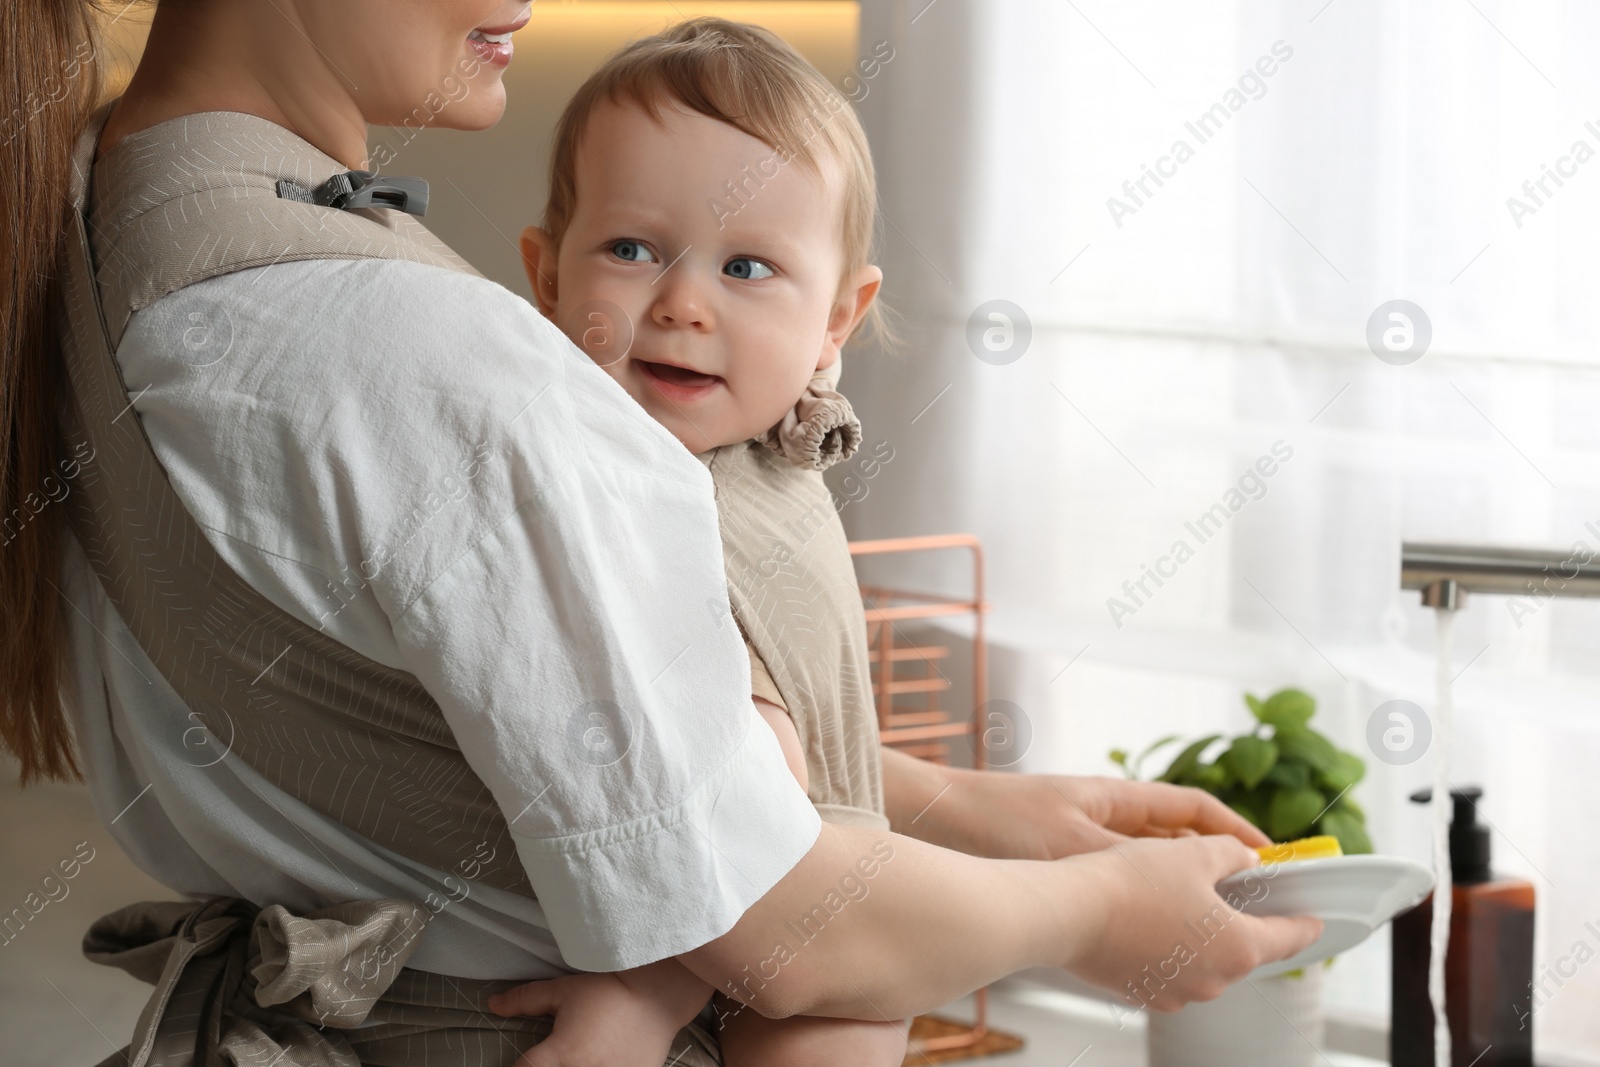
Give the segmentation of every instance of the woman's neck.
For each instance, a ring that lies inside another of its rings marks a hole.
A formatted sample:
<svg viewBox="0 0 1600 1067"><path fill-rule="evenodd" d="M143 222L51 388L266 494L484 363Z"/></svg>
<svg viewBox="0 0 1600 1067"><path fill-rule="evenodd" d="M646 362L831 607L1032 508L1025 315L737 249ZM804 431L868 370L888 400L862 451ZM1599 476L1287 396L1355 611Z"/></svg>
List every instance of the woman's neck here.
<svg viewBox="0 0 1600 1067"><path fill-rule="evenodd" d="M350 169L364 168L368 160L366 122L345 78L333 71L295 20L292 5L230 3L182 4L169 2L159 4L139 65L106 124L97 149L97 160L125 137L173 118L209 111L234 111L255 115L290 130ZM265 69L253 61L261 56L274 56L274 66Z"/></svg>

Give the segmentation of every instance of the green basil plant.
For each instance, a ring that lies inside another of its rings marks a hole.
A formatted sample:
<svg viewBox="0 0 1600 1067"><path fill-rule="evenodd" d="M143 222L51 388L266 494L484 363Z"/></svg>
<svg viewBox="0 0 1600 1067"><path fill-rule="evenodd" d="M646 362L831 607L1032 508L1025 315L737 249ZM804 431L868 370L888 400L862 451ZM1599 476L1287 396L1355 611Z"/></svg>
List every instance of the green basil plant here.
<svg viewBox="0 0 1600 1067"><path fill-rule="evenodd" d="M1366 772L1362 758L1341 750L1309 725L1317 707L1314 698L1300 690L1287 687L1262 700L1248 693L1243 696L1257 723L1250 732L1228 739L1209 761L1203 757L1225 736L1214 733L1186 745L1155 780L1197 787L1219 798L1278 843L1314 835L1334 835L1346 855L1373 852L1362 809L1349 794ZM1182 739L1177 734L1160 739L1133 758L1124 750L1112 750L1110 757L1130 779L1138 779L1143 762L1159 749Z"/></svg>

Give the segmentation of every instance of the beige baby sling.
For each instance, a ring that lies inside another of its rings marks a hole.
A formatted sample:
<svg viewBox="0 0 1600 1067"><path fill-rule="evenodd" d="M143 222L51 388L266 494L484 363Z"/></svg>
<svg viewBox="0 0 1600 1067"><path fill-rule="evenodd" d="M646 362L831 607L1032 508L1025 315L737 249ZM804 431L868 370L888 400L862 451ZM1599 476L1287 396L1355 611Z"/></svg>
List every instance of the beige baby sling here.
<svg viewBox="0 0 1600 1067"><path fill-rule="evenodd" d="M272 604L219 558L172 488L142 429L114 354L131 314L185 285L230 272L295 260L399 258L477 273L408 213L382 204L405 204L404 180L361 190L336 161L288 131L257 116L207 112L144 130L89 196L96 147L112 103L95 112L75 147L70 218L60 270L63 357L62 441L87 460L67 503L70 525L116 609L153 663L215 740L281 790L386 848L455 878L533 896L502 814L460 752L436 703L412 675L370 661ZM484 998L514 982L469 980L415 971L403 965L434 911L420 902L361 900L301 916L229 897L200 902L134 905L100 919L84 938L85 954L156 985L128 1049L104 1061L138 1067L210 1067L226 1063L292 1063L312 1067L442 1064L506 1067L549 1030L549 1017L502 1020L484 1011ZM673 1064L719 1064L716 1040L698 1025L679 1031Z"/></svg>
<svg viewBox="0 0 1600 1067"><path fill-rule="evenodd" d="M881 779L881 759L863 600L834 498L818 470L795 462L795 455L751 439L698 454L712 473L733 618L744 634L752 662L752 691L786 710L799 736L808 774L808 796L825 821L888 830ZM854 419L843 399L843 419ZM838 453L848 458L854 445Z"/></svg>

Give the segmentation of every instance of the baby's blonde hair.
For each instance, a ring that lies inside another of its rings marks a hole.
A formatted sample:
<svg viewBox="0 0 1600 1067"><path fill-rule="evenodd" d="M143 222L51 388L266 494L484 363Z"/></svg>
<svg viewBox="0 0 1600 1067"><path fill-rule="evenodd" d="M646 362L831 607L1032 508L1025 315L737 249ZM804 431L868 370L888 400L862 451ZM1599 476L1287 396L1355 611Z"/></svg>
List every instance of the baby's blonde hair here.
<svg viewBox="0 0 1600 1067"><path fill-rule="evenodd" d="M676 101L688 109L732 126L774 148L780 164L796 158L818 175L825 157L840 165L844 196L842 245L845 276L871 262L876 219L876 180L867 138L853 107L816 69L783 40L761 27L709 16L691 19L629 44L610 56L583 84L565 108L556 128L543 226L558 248L576 208L576 156L591 113L603 101L635 103L658 121L663 101ZM875 301L862 321L871 333L887 343L893 339L881 301Z"/></svg>

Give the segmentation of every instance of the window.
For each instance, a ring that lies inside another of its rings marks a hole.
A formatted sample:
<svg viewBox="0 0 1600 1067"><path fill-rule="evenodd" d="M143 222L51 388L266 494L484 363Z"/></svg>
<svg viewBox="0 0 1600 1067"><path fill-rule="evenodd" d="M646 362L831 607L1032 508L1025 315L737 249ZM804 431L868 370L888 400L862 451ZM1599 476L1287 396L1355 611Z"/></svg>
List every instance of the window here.
<svg viewBox="0 0 1600 1067"><path fill-rule="evenodd" d="M907 318L907 351L847 355L842 387L897 458L843 517L852 538L954 531L978 532L989 552L994 666L990 695L1018 702L1032 719L1026 770L1115 773L1104 754L1176 731L1196 736L1245 724L1241 693L1298 684L1320 698L1319 720L1346 748L1366 754L1366 719L1392 697L1433 709L1434 619L1398 581L1403 540L1600 549L1600 256L1600 113L1589 49L1600 11L1563 2L1204 4L1037 0L968 5L864 5L860 41L891 40L896 58L863 108L880 166L886 299ZM1581 941L1600 954L1600 859L1582 815L1600 809L1600 600L1527 601L1474 596L1455 624L1456 781L1484 785L1497 870L1531 879L1540 895L1535 978L1551 974L1534 1016L1541 1056L1591 1054L1600 1042L1600 966L1553 970ZM1428 814L1404 798L1430 781L1431 757L1400 767L1374 759L1358 792L1379 850L1429 861ZM1387 933L1343 957L1329 974L1329 1007L1382 1024L1388 1009ZM1413 303L1411 345L1428 333L1420 359L1394 358L1407 326L1382 307L1395 299ZM956 593L964 576L931 569L881 578ZM999 355L983 346L992 328L1015 343ZM1236 488L1245 502L1202 522ZM996 299L1015 305L997 319L979 311ZM1246 477L1277 449L1273 475ZM1133 597L1148 567L1165 575Z"/></svg>

